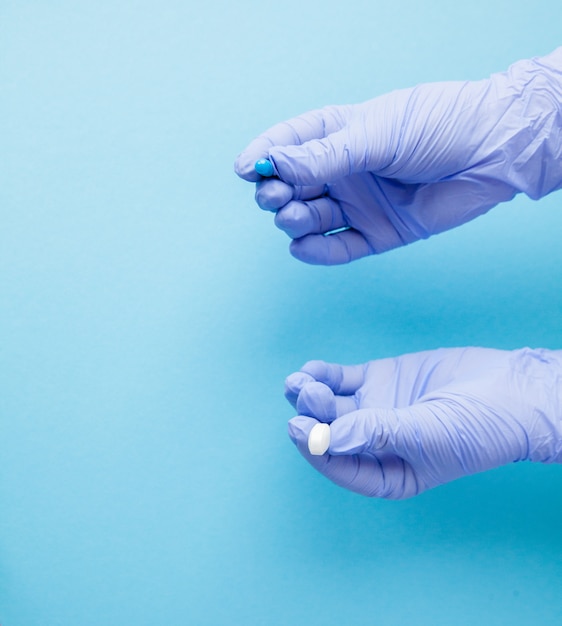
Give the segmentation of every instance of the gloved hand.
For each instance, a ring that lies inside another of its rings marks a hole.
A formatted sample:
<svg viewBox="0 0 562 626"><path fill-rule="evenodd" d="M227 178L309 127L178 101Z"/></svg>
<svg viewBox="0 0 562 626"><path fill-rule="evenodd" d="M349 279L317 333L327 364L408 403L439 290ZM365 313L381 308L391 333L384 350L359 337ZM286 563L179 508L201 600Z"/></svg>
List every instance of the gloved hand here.
<svg viewBox="0 0 562 626"><path fill-rule="evenodd" d="M426 84L385 95L359 105L333 106L313 111L277 125L253 141L238 157L234 169L242 179L257 182L256 201L264 209L276 211L275 224L293 238L291 253L300 260L315 264L338 264L385 251L452 228L470 220L522 191L535 200L562 186L562 47L548 56L516 63L506 72L481 81ZM268 180L260 177L254 169L256 160L269 157L277 176ZM324 236L328 232L345 227L349 230Z"/></svg>
<svg viewBox="0 0 562 626"><path fill-rule="evenodd" d="M477 348L435 350L353 366L342 366L313 360L286 379L286 396L300 415L289 421L289 435L307 461L336 484L364 495L393 499L407 498L457 478L521 460L549 463L562 463L562 351L522 349L514 352ZM327 453L321 456L311 456L307 445L309 432L317 422L330 423L331 440Z"/></svg>

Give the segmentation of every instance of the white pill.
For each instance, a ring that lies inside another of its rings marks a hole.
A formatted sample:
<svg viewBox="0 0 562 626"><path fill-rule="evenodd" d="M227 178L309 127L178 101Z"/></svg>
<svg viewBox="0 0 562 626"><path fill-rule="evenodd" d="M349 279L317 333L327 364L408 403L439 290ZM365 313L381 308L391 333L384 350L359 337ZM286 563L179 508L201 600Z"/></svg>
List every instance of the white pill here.
<svg viewBox="0 0 562 626"><path fill-rule="evenodd" d="M317 423L312 429L309 434L308 441L308 447L311 454L320 456L326 452L330 444L330 428L328 424L324 423Z"/></svg>

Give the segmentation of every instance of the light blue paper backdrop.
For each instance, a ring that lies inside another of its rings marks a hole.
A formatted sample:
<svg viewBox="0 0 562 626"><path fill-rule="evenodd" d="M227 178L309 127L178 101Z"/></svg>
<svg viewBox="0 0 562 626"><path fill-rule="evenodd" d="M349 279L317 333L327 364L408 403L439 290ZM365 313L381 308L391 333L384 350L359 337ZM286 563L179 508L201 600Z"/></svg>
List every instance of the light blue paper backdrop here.
<svg viewBox="0 0 562 626"><path fill-rule="evenodd" d="M311 357L349 363L441 346L562 347L562 194L536 202L521 197L460 229L382 256L335 268L306 267L289 257L286 238L253 203L253 189L232 174L233 158L255 135L277 121L326 104L354 102L424 81L482 78L521 58L544 54L562 44L560 0L532 3L480 0L462 4L444 0L239 2L0 0L0 622L3 626L368 625L562 624L562 468L521 464L465 479L402 503L368 500L339 489L314 472L297 454L285 433L292 410L282 397L283 378Z"/></svg>

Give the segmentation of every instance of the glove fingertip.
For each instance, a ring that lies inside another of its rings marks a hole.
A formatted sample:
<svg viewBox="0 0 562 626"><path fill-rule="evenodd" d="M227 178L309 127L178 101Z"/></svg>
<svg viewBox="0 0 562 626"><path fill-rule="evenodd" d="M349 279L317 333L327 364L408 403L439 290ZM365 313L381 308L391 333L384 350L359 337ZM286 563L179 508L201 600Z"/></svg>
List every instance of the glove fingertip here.
<svg viewBox="0 0 562 626"><path fill-rule="evenodd" d="M336 417L336 403L334 393L328 386L321 382L315 381L304 385L298 397L296 409L302 415L308 415L322 422L332 422Z"/></svg>
<svg viewBox="0 0 562 626"><path fill-rule="evenodd" d="M313 418L312 418L299 415L288 421L288 434L295 445L308 447L308 440L309 434L315 424L320 423Z"/></svg>
<svg viewBox="0 0 562 626"><path fill-rule="evenodd" d="M346 264L365 255L358 252L346 245L339 238L339 234L333 235L322 235L315 234L308 235L292 241L290 245L290 253L299 260L308 264L329 266Z"/></svg>
<svg viewBox="0 0 562 626"><path fill-rule="evenodd" d="M291 254L297 259L310 264L323 265L337 265L346 264L369 255L376 253L361 233L356 230L349 228L340 232L324 235L307 235L291 242L290 249Z"/></svg>
<svg viewBox="0 0 562 626"><path fill-rule="evenodd" d="M255 200L259 207L263 210L275 212L286 205L293 198L293 187L275 178L258 181L256 187Z"/></svg>
<svg viewBox="0 0 562 626"><path fill-rule="evenodd" d="M248 182L257 182L263 179L256 171L255 166L256 159L247 153L243 151L236 159L234 165L234 171L239 177Z"/></svg>
<svg viewBox="0 0 562 626"><path fill-rule="evenodd" d="M322 244L322 235L305 235L307 236L292 240L289 247L290 254L299 261L313 265L329 265L325 248Z"/></svg>
<svg viewBox="0 0 562 626"><path fill-rule="evenodd" d="M307 373L300 371L288 376L285 381L284 388L284 393L287 400L296 408L296 403L300 392L307 383L314 381L313 377Z"/></svg>

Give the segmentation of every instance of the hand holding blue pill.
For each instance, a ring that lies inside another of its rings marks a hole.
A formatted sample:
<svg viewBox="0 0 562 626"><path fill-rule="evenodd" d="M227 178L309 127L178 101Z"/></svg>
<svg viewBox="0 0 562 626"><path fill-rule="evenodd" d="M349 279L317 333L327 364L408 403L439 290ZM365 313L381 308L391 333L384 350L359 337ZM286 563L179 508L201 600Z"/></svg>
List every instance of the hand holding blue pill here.
<svg viewBox="0 0 562 626"><path fill-rule="evenodd" d="M479 348L436 350L370 362L363 365L347 366L311 361L286 380L286 397L300 414L289 422L289 435L307 461L332 481L345 488L367 496L395 499L409 498L429 489L462 477L513 462L526 460L544 463L562 463L562 351L522 349L513 352Z"/></svg>
<svg viewBox="0 0 562 626"><path fill-rule="evenodd" d="M238 157L234 170L245 180L258 183L255 199L262 208L276 211L275 224L293 239L289 250L297 259L314 264L340 264L395 248L463 224L522 192L535 199L562 187L562 47L545 57L517 62L507 72L495 74L487 80L423 84L411 89L396 91L359 105L331 106L305 114L274 126L252 142Z"/></svg>

